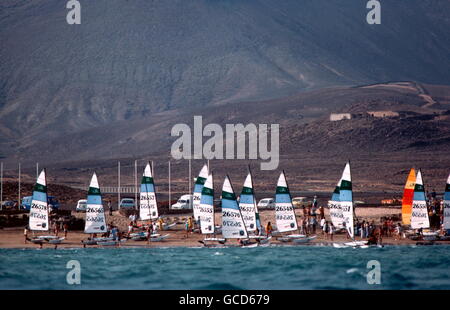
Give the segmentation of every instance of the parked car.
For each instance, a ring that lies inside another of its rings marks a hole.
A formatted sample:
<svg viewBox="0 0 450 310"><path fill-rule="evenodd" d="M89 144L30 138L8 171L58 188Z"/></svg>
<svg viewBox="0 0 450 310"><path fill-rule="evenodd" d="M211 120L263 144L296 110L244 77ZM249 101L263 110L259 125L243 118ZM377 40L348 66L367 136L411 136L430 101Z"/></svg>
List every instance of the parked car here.
<svg viewBox="0 0 450 310"><path fill-rule="evenodd" d="M257 205L258 209L274 209L275 207L275 203L273 198L264 198L260 200Z"/></svg>
<svg viewBox="0 0 450 310"><path fill-rule="evenodd" d="M188 209L192 209L192 199L193 195L187 194L186 195L182 195L175 204L171 205L170 209L175 210Z"/></svg>
<svg viewBox="0 0 450 310"><path fill-rule="evenodd" d="M26 196L22 198L21 209L29 210L31 205L32 200L32 196Z"/></svg>
<svg viewBox="0 0 450 310"><path fill-rule="evenodd" d="M3 201L2 206L2 210L8 210L16 208L17 204L16 201Z"/></svg>
<svg viewBox="0 0 450 310"><path fill-rule="evenodd" d="M48 196L47 199L47 201L50 211L54 210L59 209L60 205L60 204L57 199L53 196ZM26 210L30 210L32 200L32 196L26 196L22 198L21 208L22 208Z"/></svg>
<svg viewBox="0 0 450 310"><path fill-rule="evenodd" d="M305 207L309 205L312 202L306 197L295 197L292 199L292 203L295 208Z"/></svg>
<svg viewBox="0 0 450 310"><path fill-rule="evenodd" d="M48 204L50 211L54 210L55 209L59 209L60 205L57 199L53 196L48 196Z"/></svg>
<svg viewBox="0 0 450 310"><path fill-rule="evenodd" d="M120 203L119 206L120 209L133 209L135 208L135 204L134 199L130 198L123 198Z"/></svg>
<svg viewBox="0 0 450 310"><path fill-rule="evenodd" d="M80 199L82 200L78 200L76 207L76 212L86 212L87 204L87 200L85 199Z"/></svg>

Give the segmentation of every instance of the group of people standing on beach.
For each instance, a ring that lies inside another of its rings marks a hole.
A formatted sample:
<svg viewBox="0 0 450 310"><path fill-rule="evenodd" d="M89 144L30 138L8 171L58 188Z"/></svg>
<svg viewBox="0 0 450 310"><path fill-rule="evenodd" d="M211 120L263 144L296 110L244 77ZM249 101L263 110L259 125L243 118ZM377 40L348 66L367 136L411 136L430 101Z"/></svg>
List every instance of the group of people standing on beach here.
<svg viewBox="0 0 450 310"><path fill-rule="evenodd" d="M64 221L52 220L50 222L51 231L53 231L53 232L56 237L59 237L59 232L63 232L65 240L66 239L67 239L69 228L69 227L68 223ZM30 239L28 235L30 231L29 225L24 226L24 243L26 244Z"/></svg>
<svg viewBox="0 0 450 310"><path fill-rule="evenodd" d="M159 217L155 220L149 220L149 223L145 225L138 225L137 220L137 214L133 213L129 215L129 218L128 231L126 236L129 238L131 234L136 230L134 229L141 229L143 228L148 235L148 239L159 230L163 230L164 220L160 217Z"/></svg>
<svg viewBox="0 0 450 310"><path fill-rule="evenodd" d="M316 195L310 204L301 207L302 213L298 221L299 227L299 233L306 235L314 235L320 232L322 236L328 240L333 241L334 236L338 231L348 231L344 228L337 228L331 221L326 219L325 214L325 208L319 205ZM384 232L383 225L380 229L376 226L374 220L370 223L364 220L361 222L357 221L355 224L355 235L365 239L371 240L377 244L381 243ZM194 216L190 216L185 219L185 237L188 238L189 234L196 232L201 233L200 219L195 220ZM267 237L271 236L274 230L270 221L268 221L266 225L261 227L261 232L258 228L255 232L255 235L264 235ZM347 232L347 238L350 239L350 237Z"/></svg>
<svg viewBox="0 0 450 310"><path fill-rule="evenodd" d="M318 206L317 196L315 196L312 202L306 206L302 206L302 216L300 217L299 224L300 233L306 235L312 235L316 234L318 229L320 229L321 233L326 239L333 240L333 236L337 230L333 223L325 218L325 210L323 206Z"/></svg>

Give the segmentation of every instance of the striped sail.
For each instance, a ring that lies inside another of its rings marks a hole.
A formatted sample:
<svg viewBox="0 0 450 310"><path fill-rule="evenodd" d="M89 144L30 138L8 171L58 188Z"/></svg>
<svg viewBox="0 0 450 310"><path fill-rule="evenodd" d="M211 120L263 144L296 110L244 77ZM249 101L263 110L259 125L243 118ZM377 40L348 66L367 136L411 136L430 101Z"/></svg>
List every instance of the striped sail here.
<svg viewBox="0 0 450 310"><path fill-rule="evenodd" d="M253 188L252 177L251 173L249 172L244 182L243 188L240 197L239 206L247 231L247 232L254 231L258 228L259 229L257 222L257 214L256 205Z"/></svg>
<svg viewBox="0 0 450 310"><path fill-rule="evenodd" d="M205 182L208 176L208 166L205 164L202 168L195 182L193 196L193 210L194 220L198 220L200 213L199 209L200 207L200 202L202 190Z"/></svg>
<svg viewBox="0 0 450 310"><path fill-rule="evenodd" d="M425 192L423 183L421 171L419 170L417 174L414 191L412 208L411 219L411 228L415 229L424 228L428 228L430 227L428 215L427 205L425 196Z"/></svg>
<svg viewBox="0 0 450 310"><path fill-rule="evenodd" d="M211 172L208 176L204 184L202 191L199 210L200 224L202 234L209 234L214 233L215 224L214 223L214 204L213 206L214 199L213 180L213 176Z"/></svg>
<svg viewBox="0 0 450 310"><path fill-rule="evenodd" d="M141 180L140 193L140 210L139 215L141 220L147 220L154 219L158 218L158 213L154 182L153 179L152 167L151 167L150 163L147 163Z"/></svg>
<svg viewBox="0 0 450 310"><path fill-rule="evenodd" d="M223 184L222 191L222 234L224 238L247 238L248 236L239 206L238 205L235 194L228 176L226 176Z"/></svg>
<svg viewBox="0 0 450 310"><path fill-rule="evenodd" d="M297 223L295 215L295 211L293 206L291 197L287 183L284 171L280 175L278 181L276 190L275 201L275 208L276 220L277 228L279 232L284 232L297 230Z"/></svg>
<svg viewBox="0 0 450 310"><path fill-rule="evenodd" d="M48 201L47 197L46 174L44 169L40 173L36 182L33 189L32 200L30 209L29 220L29 226L31 230L42 231L49 231L49 226Z"/></svg>
<svg viewBox="0 0 450 310"><path fill-rule="evenodd" d="M328 201L328 206L330 214L331 221L333 225L337 228L341 228L344 226L342 225L343 219L343 215L340 204L340 188L342 179L337 184L333 193L330 201Z"/></svg>
<svg viewBox="0 0 450 310"><path fill-rule="evenodd" d="M97 177L95 173L94 173L91 179L88 192L86 211L86 217L84 233L103 233L107 231L106 220L99 186Z"/></svg>
<svg viewBox="0 0 450 310"><path fill-rule="evenodd" d="M410 225L411 223L411 218L414 190L416 178L415 170L416 169L412 168L408 176L404 189L402 201L402 223L405 225Z"/></svg>
<svg viewBox="0 0 450 310"><path fill-rule="evenodd" d="M446 185L444 196L444 228L445 230L449 230L450 228L450 175L449 175L447 180Z"/></svg>
<svg viewBox="0 0 450 310"><path fill-rule="evenodd" d="M352 189L352 183L351 176L350 163L348 162L345 167L342 175L340 188L339 192L339 196L340 204L343 216L343 222L351 238L354 238L354 211Z"/></svg>

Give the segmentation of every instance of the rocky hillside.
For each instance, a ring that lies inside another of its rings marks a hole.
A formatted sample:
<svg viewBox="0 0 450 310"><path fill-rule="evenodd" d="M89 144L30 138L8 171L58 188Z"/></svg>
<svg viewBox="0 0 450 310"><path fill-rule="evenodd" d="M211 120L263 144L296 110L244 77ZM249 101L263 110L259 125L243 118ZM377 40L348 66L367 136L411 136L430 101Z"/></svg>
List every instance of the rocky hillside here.
<svg viewBox="0 0 450 310"><path fill-rule="evenodd" d="M305 90L341 85L358 85L393 80L411 80L436 84L450 84L448 56L450 52L450 21L445 13L450 11L450 1L412 0L405 1L383 0L382 25L370 26L365 21L366 10L364 2L335 0L285 1L260 0L256 1L197 1L99 0L82 2L82 25L70 26L65 21L66 10L59 0L4 0L0 5L0 137L0 156L33 157L33 145L45 143L39 153L47 159L54 153L59 160L67 156L84 158L94 156L89 149L95 143L103 156L119 156L125 147L141 154L152 150L140 146L141 141L151 141L155 117L171 120L174 115L181 117L186 109L202 109L209 106L290 96ZM111 137L102 134L99 142L97 132L104 133L107 129ZM317 103L316 110L325 108Z"/></svg>
<svg viewBox="0 0 450 310"><path fill-rule="evenodd" d="M357 152L361 153L403 151L410 152L416 149L432 151L438 148L450 148L450 117L443 118L440 114L396 118L384 118L362 117L357 119L334 122L326 121L317 121L307 124L290 126L284 129L281 142L282 150L286 153L294 153L300 149L312 152L316 150L320 152L330 151L337 152Z"/></svg>
<svg viewBox="0 0 450 310"><path fill-rule="evenodd" d="M217 123L223 126L228 123L280 123L280 136L281 156L279 168L287 170L290 184L297 190L332 190L347 160L351 160L357 191L368 191L401 190L410 167L423 168L427 186L440 190L447 177L450 158L447 151L450 147L450 87L409 82L399 82L355 87L342 87L304 92L298 95L275 100L228 104L215 107L165 112L154 115L146 121L118 122L66 136L57 140L30 141L30 147L23 152L38 159L41 167L46 165L52 183L58 182L85 189L94 170L99 176L99 181L104 187L117 185L117 160L121 161L121 183L128 187L134 184L134 159L138 160L139 175L147 160L154 160L159 190L167 195L169 150L174 138L170 137L170 128L177 123L192 123L193 115L203 115L203 124ZM251 164L259 191L272 191L278 171L259 171L259 162L244 160L213 160L211 164L219 181L228 173L238 183L245 178L247 164ZM179 194L187 192L188 162L184 160L172 161L172 192ZM35 176L34 162L30 161L28 166L23 162L23 178L32 183ZM330 122L330 113L352 113L353 119ZM379 118L368 115L372 111L389 111L400 114L395 117ZM7 178L14 179L17 175L16 162L7 163ZM197 173L204 162L199 160L193 162L193 174ZM64 146L53 153L53 145ZM219 193L221 181L216 184Z"/></svg>

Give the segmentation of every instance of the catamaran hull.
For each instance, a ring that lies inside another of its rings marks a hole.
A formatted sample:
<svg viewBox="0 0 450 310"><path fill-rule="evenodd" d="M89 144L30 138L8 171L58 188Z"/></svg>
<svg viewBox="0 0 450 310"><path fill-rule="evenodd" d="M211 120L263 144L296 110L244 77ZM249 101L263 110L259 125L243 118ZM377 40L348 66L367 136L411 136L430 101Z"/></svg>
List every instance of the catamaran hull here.
<svg viewBox="0 0 450 310"><path fill-rule="evenodd" d="M41 236L35 237L38 239L44 240L59 239L59 237L51 235L43 235L45 236Z"/></svg>
<svg viewBox="0 0 450 310"><path fill-rule="evenodd" d="M206 247L224 247L226 240L225 238L218 238L213 237L209 238L205 238L202 240L197 241L202 244Z"/></svg>
<svg viewBox="0 0 450 310"><path fill-rule="evenodd" d="M308 242L316 238L316 236L309 237L305 235L297 234L293 234L278 238L276 239L283 242L289 242L294 241L298 243L303 243Z"/></svg>
<svg viewBox="0 0 450 310"><path fill-rule="evenodd" d="M423 232L423 239L427 241L435 241L440 239L439 237L439 233L437 232Z"/></svg>
<svg viewBox="0 0 450 310"><path fill-rule="evenodd" d="M171 230L176 224L177 223L173 223L171 224L167 224L163 225L163 229L164 231Z"/></svg>
<svg viewBox="0 0 450 310"><path fill-rule="evenodd" d="M257 243L252 243L254 244L250 244L241 246L243 248L254 248L259 246L259 244Z"/></svg>
<svg viewBox="0 0 450 310"><path fill-rule="evenodd" d="M169 234L164 235L155 237L151 237L150 240L150 242L159 242L165 240L167 237L168 239Z"/></svg>
<svg viewBox="0 0 450 310"><path fill-rule="evenodd" d="M333 243L333 247L336 248L359 248L363 249L370 248L381 248L384 246L380 245L369 245L368 246L367 241L355 241L357 242L338 243Z"/></svg>
<svg viewBox="0 0 450 310"><path fill-rule="evenodd" d="M118 245L118 241L100 241L102 242L97 242L97 245L106 247L109 246L116 246Z"/></svg>
<svg viewBox="0 0 450 310"><path fill-rule="evenodd" d="M254 237L251 236L248 238L253 239L259 240L259 244L269 244L271 239L272 239L272 236L267 237L263 236L260 236Z"/></svg>
<svg viewBox="0 0 450 310"><path fill-rule="evenodd" d="M54 244L59 244L65 239L64 237L50 236L39 236L37 237L30 240L30 241L35 244L41 244L45 243Z"/></svg>
<svg viewBox="0 0 450 310"><path fill-rule="evenodd" d="M305 238L301 238L293 239L292 241L297 244L301 244L310 243L308 242L312 241L318 237L316 236L313 236Z"/></svg>
<svg viewBox="0 0 450 310"><path fill-rule="evenodd" d="M52 239L48 240L48 243L51 244L61 244L61 242L66 238L61 238L57 239Z"/></svg>
<svg viewBox="0 0 450 310"><path fill-rule="evenodd" d="M358 246L367 245L368 241L351 241L353 242L348 242L344 243L344 245L351 246Z"/></svg>
<svg viewBox="0 0 450 310"><path fill-rule="evenodd" d="M97 245L97 241L93 240L82 240L82 244L85 245Z"/></svg>

